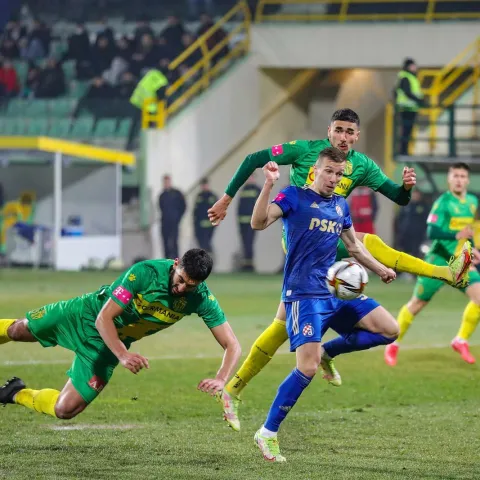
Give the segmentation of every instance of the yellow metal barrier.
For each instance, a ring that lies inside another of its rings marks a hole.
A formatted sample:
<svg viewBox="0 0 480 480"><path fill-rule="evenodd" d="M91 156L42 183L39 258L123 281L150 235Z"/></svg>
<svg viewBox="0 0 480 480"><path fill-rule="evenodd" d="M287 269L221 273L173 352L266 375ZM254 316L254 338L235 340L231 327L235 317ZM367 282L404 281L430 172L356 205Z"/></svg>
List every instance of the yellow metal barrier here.
<svg viewBox="0 0 480 480"><path fill-rule="evenodd" d="M452 6L453 2L449 0L336 0L259 0L254 20L258 23L266 20L271 21L336 21L341 22L348 21L389 20L421 20L428 22L435 20L470 19L480 19L480 11L477 0L465 0L473 5L468 11L456 11ZM325 13L265 13L265 6L276 6L289 5L325 5ZM371 7L379 4L379 12L365 13L350 13L350 6L364 4ZM399 4L399 13L384 13L380 10L384 4ZM416 4L424 6L425 10L419 13L405 12L405 4ZM443 8L439 12L437 7L447 2L448 11ZM328 7L337 5L336 12L328 12Z"/></svg>
<svg viewBox="0 0 480 480"><path fill-rule="evenodd" d="M474 86L474 104L478 104L479 100L480 56L480 36L469 45L451 61L441 69L435 70L423 70L419 72L419 79L422 83L423 89L429 108L421 109L419 113L426 116L429 122L429 143L431 152L435 150L437 133L436 128L437 120L447 106L451 105L469 88ZM478 115L478 111L474 109L472 112L472 124L475 125L475 121ZM412 135L413 144L418 132L418 128L414 128Z"/></svg>
<svg viewBox="0 0 480 480"><path fill-rule="evenodd" d="M236 57L248 53L250 46L250 35L251 17L249 8L246 0L241 0L221 19L169 64L169 69L173 71L183 65L185 61L200 50L203 57L192 66L174 83L166 89L165 101L159 102L155 112L151 111L153 99L146 100L142 112L142 128L148 128L154 126L158 128L163 128L168 117L175 113L195 95L209 86L211 82L222 70L225 65ZM211 49L208 48L208 41L228 22L233 21L237 22L241 19L234 29L228 32L225 38ZM230 51L213 65L212 59L220 53L227 45L231 46Z"/></svg>

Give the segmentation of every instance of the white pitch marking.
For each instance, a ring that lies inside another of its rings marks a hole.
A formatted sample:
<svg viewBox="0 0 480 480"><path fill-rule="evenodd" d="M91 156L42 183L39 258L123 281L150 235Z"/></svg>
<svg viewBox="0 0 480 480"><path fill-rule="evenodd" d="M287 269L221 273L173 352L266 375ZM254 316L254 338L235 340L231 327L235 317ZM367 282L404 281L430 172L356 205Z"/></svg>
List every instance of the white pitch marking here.
<svg viewBox="0 0 480 480"><path fill-rule="evenodd" d="M63 359L61 360L38 360L30 359L28 360L9 360L0 362L0 365L5 366L15 366L38 365L63 365L70 364L72 360ZM220 355L214 355L198 354L196 355L171 355L148 357L149 361L166 360L177 360L200 359L217 359L223 357ZM432 348L443 348L450 347L450 343L445 344L436 344L423 346L419 345L406 345L401 347L402 350L420 350ZM277 352L276 355L294 355L290 352ZM480 343L468 343L472 347L480 346ZM374 352L379 350L373 347L373 349L367 350L367 352Z"/></svg>
<svg viewBox="0 0 480 480"><path fill-rule="evenodd" d="M56 431L67 431L90 430L126 430L138 428L142 428L137 425L123 424L101 425L79 424L74 424L72 425L51 425L46 428Z"/></svg>

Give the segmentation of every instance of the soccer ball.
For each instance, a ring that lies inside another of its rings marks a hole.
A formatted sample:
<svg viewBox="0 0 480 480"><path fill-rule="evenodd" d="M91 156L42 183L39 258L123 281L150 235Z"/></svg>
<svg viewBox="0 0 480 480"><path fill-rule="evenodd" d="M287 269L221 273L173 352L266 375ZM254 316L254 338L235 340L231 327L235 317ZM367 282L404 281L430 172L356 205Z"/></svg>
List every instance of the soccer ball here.
<svg viewBox="0 0 480 480"><path fill-rule="evenodd" d="M345 261L338 261L333 264L328 271L326 283L327 283L327 287L331 294L342 300L351 300L356 298L362 294L368 282L368 274L364 267L355 262Z"/></svg>

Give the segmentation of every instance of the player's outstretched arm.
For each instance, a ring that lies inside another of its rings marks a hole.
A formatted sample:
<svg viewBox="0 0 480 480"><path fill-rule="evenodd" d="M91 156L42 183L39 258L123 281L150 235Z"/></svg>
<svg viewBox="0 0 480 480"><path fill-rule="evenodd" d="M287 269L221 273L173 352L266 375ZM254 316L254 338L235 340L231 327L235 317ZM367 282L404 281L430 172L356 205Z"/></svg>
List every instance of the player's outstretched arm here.
<svg viewBox="0 0 480 480"><path fill-rule="evenodd" d="M356 259L360 264L372 271L380 277L384 283L391 283L396 277L396 273L392 269L388 268L376 260L364 246L362 242L357 239L354 228L353 226L347 230L343 230L341 237L350 255Z"/></svg>
<svg viewBox="0 0 480 480"><path fill-rule="evenodd" d="M148 360L144 357L138 354L129 352L119 337L114 322L114 318L120 316L123 312L123 308L116 303L110 298L105 304L96 319L96 327L106 345L119 360L122 365L136 375L142 368L149 368Z"/></svg>
<svg viewBox="0 0 480 480"><path fill-rule="evenodd" d="M221 366L214 379L209 378L202 380L199 384L197 388L202 391L213 395L224 388L225 384L230 377L234 369L237 364L241 354L241 347L231 327L227 321L222 324L212 328L211 329L212 334L225 351Z"/></svg>
<svg viewBox="0 0 480 480"><path fill-rule="evenodd" d="M395 203L401 206L404 206L408 204L411 198L411 190L416 184L416 174L414 168L404 167L402 177L402 185L397 184L387 177L383 183L380 186L377 191L385 196Z"/></svg>
<svg viewBox="0 0 480 480"><path fill-rule="evenodd" d="M256 201L251 219L251 227L255 230L263 230L265 229L281 217L282 217L283 213L280 207L273 203L269 203L269 199L274 185L280 176L278 165L274 162L268 162L263 168L266 179L259 196Z"/></svg>

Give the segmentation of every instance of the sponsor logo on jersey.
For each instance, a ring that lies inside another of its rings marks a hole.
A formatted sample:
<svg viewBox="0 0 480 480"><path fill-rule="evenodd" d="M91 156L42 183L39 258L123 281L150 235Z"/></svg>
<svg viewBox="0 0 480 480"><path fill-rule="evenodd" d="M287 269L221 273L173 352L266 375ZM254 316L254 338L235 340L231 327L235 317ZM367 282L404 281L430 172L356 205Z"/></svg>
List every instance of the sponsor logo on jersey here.
<svg viewBox="0 0 480 480"><path fill-rule="evenodd" d="M307 177L305 185L309 185L313 184L315 177L314 170L314 166L310 167Z"/></svg>
<svg viewBox="0 0 480 480"><path fill-rule="evenodd" d="M106 385L107 382L95 375L88 382L89 387L98 392L99 393L103 390Z"/></svg>
<svg viewBox="0 0 480 480"><path fill-rule="evenodd" d="M470 210L473 215L476 213L477 208L475 204L471 204L470 206Z"/></svg>
<svg viewBox="0 0 480 480"><path fill-rule="evenodd" d="M271 148L272 156L277 156L282 155L284 151L283 146L282 144L278 144L280 145L276 145Z"/></svg>
<svg viewBox="0 0 480 480"><path fill-rule="evenodd" d="M313 324L307 323L303 326L302 332L305 337L309 337L313 336L314 332L314 329L312 325Z"/></svg>
<svg viewBox="0 0 480 480"><path fill-rule="evenodd" d="M436 223L438 220L438 215L432 213L428 215L427 222L428 223Z"/></svg>
<svg viewBox="0 0 480 480"><path fill-rule="evenodd" d="M37 320L43 318L46 312L45 308L43 307L41 307L41 308L33 310L29 312L29 317L34 320Z"/></svg>
<svg viewBox="0 0 480 480"><path fill-rule="evenodd" d="M127 305L129 304L133 297L132 292L131 294L128 290L121 286L118 286L112 293L113 296L122 303L122 304Z"/></svg>
<svg viewBox="0 0 480 480"><path fill-rule="evenodd" d="M309 227L309 231L318 228L322 232L334 234L339 235L342 233L343 228L342 224L335 221L330 220L326 219L321 219L313 217L311 220Z"/></svg>
<svg viewBox="0 0 480 480"><path fill-rule="evenodd" d="M449 229L452 230L457 231L461 230L467 226L473 224L474 220L472 217L452 217L449 224Z"/></svg>
<svg viewBox="0 0 480 480"><path fill-rule="evenodd" d="M310 206L312 208L320 209L318 208L320 208L318 204L315 202L313 202Z"/></svg>
<svg viewBox="0 0 480 480"><path fill-rule="evenodd" d="M336 205L336 212L337 212L339 216L343 216L343 212L342 208L338 205Z"/></svg>
<svg viewBox="0 0 480 480"><path fill-rule="evenodd" d="M346 197L351 189L352 181L351 179L343 177L342 179L335 189L334 192L335 193L342 196Z"/></svg>
<svg viewBox="0 0 480 480"><path fill-rule="evenodd" d="M182 319L184 315L180 313L174 311L170 309L165 306L160 302L149 302L143 298L142 294L137 294L134 300L135 308L140 315L149 315L161 321L166 323L173 324Z"/></svg>
<svg viewBox="0 0 480 480"><path fill-rule="evenodd" d="M173 309L176 311L182 311L185 307L187 305L187 301L185 297L180 297L182 298L175 299L173 302Z"/></svg>
<svg viewBox="0 0 480 480"><path fill-rule="evenodd" d="M286 197L284 193L281 192L277 194L277 195L273 201L274 202L279 202L281 201Z"/></svg>
<svg viewBox="0 0 480 480"><path fill-rule="evenodd" d="M132 273L133 274L130 274L128 278L130 280L128 281L134 282L136 279L136 275Z"/></svg>

